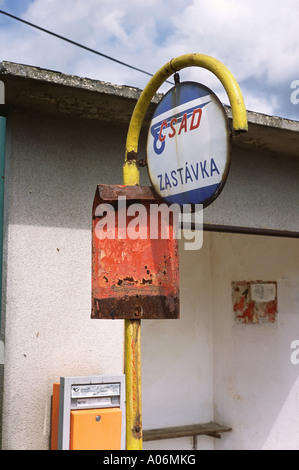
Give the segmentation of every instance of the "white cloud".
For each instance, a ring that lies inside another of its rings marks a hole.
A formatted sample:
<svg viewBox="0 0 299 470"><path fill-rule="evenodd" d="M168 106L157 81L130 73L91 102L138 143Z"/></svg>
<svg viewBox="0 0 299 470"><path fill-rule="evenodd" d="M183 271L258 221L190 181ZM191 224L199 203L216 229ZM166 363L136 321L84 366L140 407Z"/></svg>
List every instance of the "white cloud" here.
<svg viewBox="0 0 299 470"><path fill-rule="evenodd" d="M246 106L249 111L255 111L258 109L260 113L271 115L275 114L275 109L277 109L278 101L276 96L271 95L265 98L258 96L257 95L251 92L247 92L249 93L244 93L246 102Z"/></svg>
<svg viewBox="0 0 299 470"><path fill-rule="evenodd" d="M208 54L222 61L232 72L240 84L244 84L244 95L247 106L254 106L256 111L283 114L283 103L279 95L279 87L285 90L293 80L298 78L299 39L297 22L299 11L299 2L295 0L188 0L184 2L177 0L148 0L144 2L136 0L32 0L25 0L17 5L22 5L22 18L129 64L153 73L172 58L185 53L196 52ZM107 81L144 88L149 77L83 50L12 20L7 20L0 30L0 60L9 60L53 69ZM201 81L218 93L223 101L228 101L217 79L211 74L201 69L192 68L181 72L182 78ZM0 0L2 9L8 4L9 11L18 16L13 7L17 2ZM170 88L166 84L162 90Z"/></svg>
<svg viewBox="0 0 299 470"><path fill-rule="evenodd" d="M253 76L258 77L264 76L269 81L278 83L294 72L298 62L299 45L298 24L299 5L297 0L251 0L247 1L233 0L213 0L203 2L193 1L185 10L182 17L175 19L175 28L174 37L179 38L179 50L192 49L215 56L235 72L240 80Z"/></svg>

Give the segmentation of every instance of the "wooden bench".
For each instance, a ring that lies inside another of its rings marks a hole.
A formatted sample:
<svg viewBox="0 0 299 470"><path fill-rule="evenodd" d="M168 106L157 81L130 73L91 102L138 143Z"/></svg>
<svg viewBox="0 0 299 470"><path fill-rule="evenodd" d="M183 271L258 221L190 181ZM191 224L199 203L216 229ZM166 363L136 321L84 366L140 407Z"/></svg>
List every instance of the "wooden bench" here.
<svg viewBox="0 0 299 470"><path fill-rule="evenodd" d="M180 426L170 427L166 428L145 430L143 432L143 441L149 441L166 439L186 437L187 436L195 437L199 435L205 435L210 436L216 438L221 438L221 433L228 432L232 431L232 428L218 424L214 422L208 422L208 423Z"/></svg>

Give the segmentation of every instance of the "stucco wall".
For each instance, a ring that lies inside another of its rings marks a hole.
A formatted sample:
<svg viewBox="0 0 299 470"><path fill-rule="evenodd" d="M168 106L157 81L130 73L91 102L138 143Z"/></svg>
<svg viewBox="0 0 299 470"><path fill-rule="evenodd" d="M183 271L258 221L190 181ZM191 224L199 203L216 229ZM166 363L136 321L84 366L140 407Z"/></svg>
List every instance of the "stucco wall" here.
<svg viewBox="0 0 299 470"><path fill-rule="evenodd" d="M214 372L214 393L215 419L227 423L234 431L215 444L217 449L280 449L299 450L299 364L292 363L291 356L294 350L290 347L292 342L299 339L299 240L243 235L214 234L211 246L211 261L213 281L213 294ZM241 280L254 281L259 279L265 281L277 281L278 318L274 323L254 324L237 324L234 319L231 290L231 281Z"/></svg>
<svg viewBox="0 0 299 470"><path fill-rule="evenodd" d="M45 449L49 448L51 391L53 382L66 375L118 374L123 372L123 321L90 320L91 230L91 208L97 183L121 184L126 128L91 121L13 113L8 119L5 216L4 293L5 339L5 364L3 438L3 449ZM296 338L298 319L298 299L296 295L298 278L297 240L223 234L205 233L203 248L197 252L180 250L180 266L182 310L180 321L144 321L142 326L143 422L145 429L202 422L214 419L233 428L233 433L223 435L221 441L206 437L198 437L198 449L297 446L298 438L295 416L298 411L297 366L290 364L290 341ZM259 326L234 325L229 282L240 279L259 279L278 280L279 315L276 324ZM229 185L245 172L247 159L245 153L242 158L235 155L231 176L221 197L228 197L229 190L234 198L243 191ZM145 443L144 448L192 448L192 441L188 438L157 443ZM145 169L141 182L147 183ZM281 216L273 212L273 221ZM280 183L287 189L287 179ZM145 148L143 137L139 149ZM284 423L285 434L281 430L280 423Z"/></svg>
<svg viewBox="0 0 299 470"><path fill-rule="evenodd" d="M210 234L204 234L203 248L197 251L185 251L183 239L180 244L180 276L181 318L177 320L144 321L142 329L142 370L143 392L143 416L145 429L204 423L213 420L213 327L212 320L213 314L211 302L210 241ZM193 449L193 438L185 437L184 438L144 443L144 449ZM197 441L197 449L213 449L214 444L213 438L202 436Z"/></svg>
<svg viewBox="0 0 299 470"><path fill-rule="evenodd" d="M97 184L101 182L118 183L122 181L122 167L126 129L109 127L85 121L73 121L47 117L13 114L8 120L6 183L6 218L4 290L5 316L5 364L3 438L3 447L11 449L47 449L49 444L50 420L50 406L52 383L67 375L110 375L123 373L123 322L90 321L91 241L91 216L92 204Z"/></svg>
<svg viewBox="0 0 299 470"><path fill-rule="evenodd" d="M230 173L220 197L205 210L205 222L211 224L259 229L278 230L282 232L298 232L299 228L298 210L297 203L299 195L298 179L299 169L299 159L293 154L271 152L262 147L254 149L235 146L233 150Z"/></svg>
<svg viewBox="0 0 299 470"><path fill-rule="evenodd" d="M298 296L299 278L299 240L294 239L248 235L205 233L203 248L197 252L181 252L182 299L185 306L180 322L167 324L145 323L144 330L143 380L144 384L145 419L152 427L203 422L212 420L232 427L232 432L223 434L220 440L198 436L197 445L198 450L211 448L232 450L273 449L299 450L298 394L299 390L299 362L292 363L291 356L294 351L291 345L294 340L299 340ZM241 324L236 322L234 313L231 282L244 281L277 281L278 314L274 323L253 324ZM144 448L191 448L191 441L187 438L146 444Z"/></svg>

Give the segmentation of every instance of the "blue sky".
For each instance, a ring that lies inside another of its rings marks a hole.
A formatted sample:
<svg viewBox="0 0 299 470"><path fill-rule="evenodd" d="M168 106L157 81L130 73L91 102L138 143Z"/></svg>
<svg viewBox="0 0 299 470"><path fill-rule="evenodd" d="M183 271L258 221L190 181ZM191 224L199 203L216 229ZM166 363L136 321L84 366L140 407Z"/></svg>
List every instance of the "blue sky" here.
<svg viewBox="0 0 299 470"><path fill-rule="evenodd" d="M122 61L149 72L154 73L169 60L182 54L195 52L207 54L216 58L227 66L240 84L247 109L271 115L299 120L299 104L291 103L291 83L299 78L299 36L298 32L299 0L93 0L0 0L0 9ZM0 61L4 60L36 66L117 84L144 88L149 80L148 76L76 47L0 14ZM229 102L220 83L211 73L195 67L180 71L181 80L193 80L203 83L214 91L224 103ZM160 91L167 91L170 85L164 84Z"/></svg>

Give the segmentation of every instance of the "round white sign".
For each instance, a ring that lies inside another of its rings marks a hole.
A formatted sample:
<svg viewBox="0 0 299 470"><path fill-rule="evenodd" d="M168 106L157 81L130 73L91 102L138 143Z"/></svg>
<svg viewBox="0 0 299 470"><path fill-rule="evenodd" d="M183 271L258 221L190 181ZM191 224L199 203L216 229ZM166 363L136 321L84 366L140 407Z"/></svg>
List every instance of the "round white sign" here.
<svg viewBox="0 0 299 470"><path fill-rule="evenodd" d="M180 204L201 204L205 207L215 200L223 188L228 174L230 163L230 134L228 120L224 108L216 95L206 86L192 82L184 82L176 85L168 91L157 106L150 125L147 144L147 161L149 176L154 189L166 202Z"/></svg>

